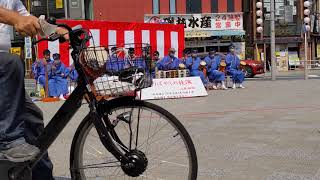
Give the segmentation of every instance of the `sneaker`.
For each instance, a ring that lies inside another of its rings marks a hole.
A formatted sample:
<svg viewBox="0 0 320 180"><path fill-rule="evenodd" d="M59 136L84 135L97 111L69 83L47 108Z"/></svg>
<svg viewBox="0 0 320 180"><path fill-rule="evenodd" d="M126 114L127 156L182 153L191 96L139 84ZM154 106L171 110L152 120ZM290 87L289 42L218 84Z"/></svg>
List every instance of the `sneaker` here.
<svg viewBox="0 0 320 180"><path fill-rule="evenodd" d="M18 163L23 162L30 161L36 158L36 157L40 152L39 148L36 147L27 143L23 143L15 147L5 150L0 151L0 154L3 159L8 160L12 162Z"/></svg>
<svg viewBox="0 0 320 180"><path fill-rule="evenodd" d="M221 88L223 90L227 90L228 88L224 85L222 85Z"/></svg>
<svg viewBox="0 0 320 180"><path fill-rule="evenodd" d="M217 90L218 89L216 85L212 85L212 89L215 90Z"/></svg>
<svg viewBox="0 0 320 180"><path fill-rule="evenodd" d="M236 89L236 85L237 84L233 83L232 89Z"/></svg>
<svg viewBox="0 0 320 180"><path fill-rule="evenodd" d="M239 88L240 88L244 89L245 87L244 88L243 84L239 84Z"/></svg>
<svg viewBox="0 0 320 180"><path fill-rule="evenodd" d="M59 96L59 98L60 100L65 101L66 100L62 94Z"/></svg>

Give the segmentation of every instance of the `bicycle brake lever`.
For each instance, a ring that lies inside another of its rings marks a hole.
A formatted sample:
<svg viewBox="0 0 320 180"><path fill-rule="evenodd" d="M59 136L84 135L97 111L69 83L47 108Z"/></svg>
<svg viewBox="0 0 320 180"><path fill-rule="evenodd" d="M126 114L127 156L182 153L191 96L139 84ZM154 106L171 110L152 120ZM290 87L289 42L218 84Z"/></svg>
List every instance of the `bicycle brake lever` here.
<svg viewBox="0 0 320 180"><path fill-rule="evenodd" d="M54 41L58 40L61 36L61 35L54 33L55 34L51 34L49 37L49 41Z"/></svg>

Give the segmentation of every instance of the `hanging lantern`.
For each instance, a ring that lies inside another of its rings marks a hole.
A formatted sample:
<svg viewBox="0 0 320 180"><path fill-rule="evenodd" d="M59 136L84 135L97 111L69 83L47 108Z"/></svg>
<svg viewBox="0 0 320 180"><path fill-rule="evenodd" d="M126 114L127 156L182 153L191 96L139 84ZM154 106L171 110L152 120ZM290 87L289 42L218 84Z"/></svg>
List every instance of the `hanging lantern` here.
<svg viewBox="0 0 320 180"><path fill-rule="evenodd" d="M262 33L263 31L263 27L259 26L258 28L257 26L257 31L258 33Z"/></svg>

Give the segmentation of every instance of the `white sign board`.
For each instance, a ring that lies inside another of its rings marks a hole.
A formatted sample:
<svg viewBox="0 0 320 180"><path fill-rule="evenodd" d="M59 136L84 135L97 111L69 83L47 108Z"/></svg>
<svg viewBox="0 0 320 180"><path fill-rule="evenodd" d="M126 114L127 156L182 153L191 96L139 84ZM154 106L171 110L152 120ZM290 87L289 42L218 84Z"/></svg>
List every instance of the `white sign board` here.
<svg viewBox="0 0 320 180"><path fill-rule="evenodd" d="M243 30L243 14L241 13L211 13L207 14L180 14L158 15L153 14L149 15L145 15L144 22L147 23L173 24L183 24L185 27L186 33L187 31L198 30L210 30L208 31L217 30Z"/></svg>
<svg viewBox="0 0 320 180"><path fill-rule="evenodd" d="M32 59L32 44L31 37L25 37L25 59Z"/></svg>
<svg viewBox="0 0 320 180"><path fill-rule="evenodd" d="M153 86L142 90L142 95L141 99L143 100L158 99L166 99L179 98L194 97L207 96L208 94L200 78L201 77L187 77L183 78L176 78L158 79L154 79L153 82Z"/></svg>

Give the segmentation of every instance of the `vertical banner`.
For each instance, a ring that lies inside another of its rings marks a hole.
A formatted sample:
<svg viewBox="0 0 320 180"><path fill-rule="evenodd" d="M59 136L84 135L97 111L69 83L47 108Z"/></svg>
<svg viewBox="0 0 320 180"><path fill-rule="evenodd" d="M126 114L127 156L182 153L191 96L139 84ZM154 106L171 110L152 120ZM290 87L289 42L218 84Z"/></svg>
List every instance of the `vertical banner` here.
<svg viewBox="0 0 320 180"><path fill-rule="evenodd" d="M25 59L32 59L32 46L31 37L25 37Z"/></svg>

